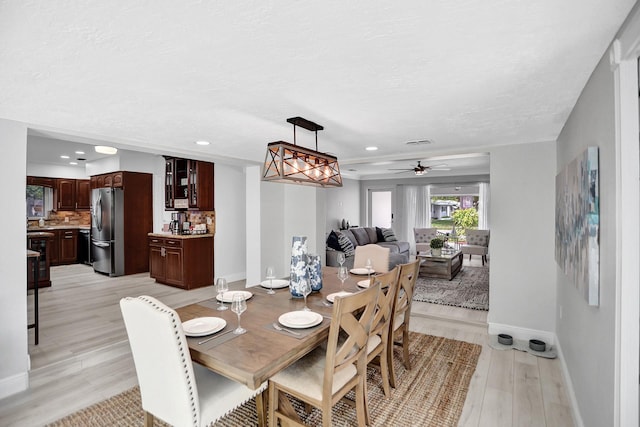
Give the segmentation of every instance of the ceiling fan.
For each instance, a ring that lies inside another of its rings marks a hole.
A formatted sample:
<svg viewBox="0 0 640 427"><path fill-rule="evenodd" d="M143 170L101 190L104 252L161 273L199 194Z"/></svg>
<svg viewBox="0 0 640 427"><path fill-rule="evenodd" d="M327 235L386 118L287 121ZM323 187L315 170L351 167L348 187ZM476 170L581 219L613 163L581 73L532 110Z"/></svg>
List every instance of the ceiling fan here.
<svg viewBox="0 0 640 427"><path fill-rule="evenodd" d="M451 168L446 168L447 164L433 165L421 165L421 161L418 160L416 166L408 169L388 169L391 170L395 170L402 171L400 173L411 171L416 175L419 176L423 175L430 171L447 171Z"/></svg>

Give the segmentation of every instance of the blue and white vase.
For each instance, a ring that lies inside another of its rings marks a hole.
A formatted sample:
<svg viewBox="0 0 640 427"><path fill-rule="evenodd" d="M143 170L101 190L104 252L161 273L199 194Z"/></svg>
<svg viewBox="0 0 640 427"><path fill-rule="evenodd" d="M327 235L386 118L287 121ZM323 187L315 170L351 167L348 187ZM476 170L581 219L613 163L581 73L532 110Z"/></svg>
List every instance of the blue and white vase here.
<svg viewBox="0 0 640 427"><path fill-rule="evenodd" d="M307 255L307 265L308 275L310 282L312 292L319 292L322 288L322 271L321 260L319 255Z"/></svg>
<svg viewBox="0 0 640 427"><path fill-rule="evenodd" d="M289 287L292 297L297 298L302 298L303 294L300 290L300 284L302 280L307 280L308 276L307 265L307 236L294 236L292 240L291 265L290 270L290 280Z"/></svg>

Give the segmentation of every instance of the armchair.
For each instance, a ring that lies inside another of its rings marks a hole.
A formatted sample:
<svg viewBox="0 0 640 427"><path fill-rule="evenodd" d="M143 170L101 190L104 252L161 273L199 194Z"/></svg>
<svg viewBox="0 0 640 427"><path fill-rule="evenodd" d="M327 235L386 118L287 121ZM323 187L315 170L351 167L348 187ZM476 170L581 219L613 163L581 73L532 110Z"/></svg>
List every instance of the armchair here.
<svg viewBox="0 0 640 427"><path fill-rule="evenodd" d="M462 255L469 254L469 259L471 259L471 255L480 255L482 258L482 265L485 264L488 251L490 232L489 230L477 230L467 229L465 233L466 235L466 240L467 244L461 246Z"/></svg>
<svg viewBox="0 0 640 427"><path fill-rule="evenodd" d="M416 246L416 254L420 252L426 252L430 251L430 241L437 236L438 232L437 228L414 228L414 235Z"/></svg>

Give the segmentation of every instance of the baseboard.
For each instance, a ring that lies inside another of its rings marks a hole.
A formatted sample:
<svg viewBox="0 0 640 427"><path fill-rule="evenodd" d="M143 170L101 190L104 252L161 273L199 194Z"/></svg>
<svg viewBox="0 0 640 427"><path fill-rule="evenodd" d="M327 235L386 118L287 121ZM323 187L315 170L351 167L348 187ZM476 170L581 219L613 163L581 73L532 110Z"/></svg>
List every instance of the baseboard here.
<svg viewBox="0 0 640 427"><path fill-rule="evenodd" d="M556 339L555 334L551 332L531 329L518 327L510 325L488 322L488 333L491 335L503 334L504 333L511 335L514 339L525 340L536 339L544 341L548 345L555 345Z"/></svg>
<svg viewBox="0 0 640 427"><path fill-rule="evenodd" d="M560 362L563 376L564 383L566 387L568 397L570 401L572 414L574 422L576 427L584 427L584 423L580 414L576 396L572 381L569 373L559 340L556 335L556 348Z"/></svg>
<svg viewBox="0 0 640 427"><path fill-rule="evenodd" d="M29 377L28 372L24 372L6 378L0 379L0 399L4 398L23 391L28 389L29 385Z"/></svg>

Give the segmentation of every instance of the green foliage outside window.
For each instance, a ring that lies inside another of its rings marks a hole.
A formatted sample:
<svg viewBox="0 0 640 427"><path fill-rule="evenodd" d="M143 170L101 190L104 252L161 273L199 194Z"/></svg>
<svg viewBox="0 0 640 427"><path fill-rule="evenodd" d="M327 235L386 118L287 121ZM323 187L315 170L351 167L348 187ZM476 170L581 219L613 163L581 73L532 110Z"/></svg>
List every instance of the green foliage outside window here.
<svg viewBox="0 0 640 427"><path fill-rule="evenodd" d="M478 211L474 208L469 208L467 209L462 209L456 210L453 214L453 220L458 234L462 234L466 228L477 228L479 219L478 218Z"/></svg>

